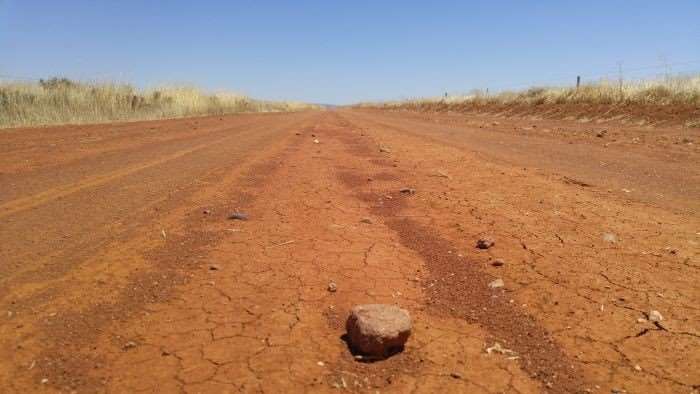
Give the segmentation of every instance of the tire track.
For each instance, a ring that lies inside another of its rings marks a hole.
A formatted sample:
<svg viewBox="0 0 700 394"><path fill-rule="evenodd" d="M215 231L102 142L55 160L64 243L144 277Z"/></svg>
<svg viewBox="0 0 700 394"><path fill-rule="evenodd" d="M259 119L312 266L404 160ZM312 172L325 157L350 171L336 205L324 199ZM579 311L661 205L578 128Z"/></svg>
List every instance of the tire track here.
<svg viewBox="0 0 700 394"><path fill-rule="evenodd" d="M99 186L112 181L138 172L156 166L161 165L212 146L212 142L208 142L190 148L181 150L169 155L151 161L110 172L106 174L85 178L79 182L72 184L53 188L30 196L17 199L0 205L0 218L6 217L13 214L39 206L84 190L88 188ZM241 137L238 135L224 137L214 141L214 144L222 144L232 139Z"/></svg>
<svg viewBox="0 0 700 394"><path fill-rule="evenodd" d="M385 190L355 193L358 199L371 206L372 214L384 218L386 226L398 235L403 246L412 250L422 257L429 270L428 289L428 306L435 314L463 319L469 323L481 326L497 341L504 344L520 358L520 365L530 376L538 380L552 392L561 393L582 392L584 386L583 374L544 328L529 314L510 302L504 289L491 289L488 284L496 278L478 268L478 265L450 252L458 248L430 227L408 218L402 218L407 207L407 194ZM347 128L335 136L348 147L349 153L358 157L377 159L382 157L373 152L371 145L349 130L357 127L348 122ZM355 189L366 183L365 179L378 177L376 173L361 174L351 172L339 177L348 187ZM410 180L398 171L383 170L379 176L400 180L399 184L409 184Z"/></svg>

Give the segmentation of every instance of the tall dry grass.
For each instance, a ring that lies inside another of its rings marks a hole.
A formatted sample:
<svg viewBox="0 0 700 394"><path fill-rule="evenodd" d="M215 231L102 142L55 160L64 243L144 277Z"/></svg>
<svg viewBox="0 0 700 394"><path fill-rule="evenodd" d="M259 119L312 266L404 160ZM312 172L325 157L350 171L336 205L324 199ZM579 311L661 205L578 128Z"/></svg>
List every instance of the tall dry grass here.
<svg viewBox="0 0 700 394"><path fill-rule="evenodd" d="M688 75L649 80L628 81L621 84L616 80L601 80L597 82L582 84L578 89L574 86L566 87L547 86L543 87L535 87L520 91L505 91L494 94L489 94L482 90L474 90L468 94L443 97L423 98L381 103L367 103L362 105L390 107L439 103L448 104L560 104L574 103L597 104L638 104L669 105L700 105L700 75Z"/></svg>
<svg viewBox="0 0 700 394"><path fill-rule="evenodd" d="M106 122L111 121L144 120L206 115L214 115L243 112L290 111L312 108L314 106L293 102L276 102L255 100L245 96L230 93L208 94L194 87L169 87L146 90L139 90L128 84L102 83L82 83L64 79L55 78L35 83L18 82L8 83L0 83L0 127L9 127L43 125Z"/></svg>

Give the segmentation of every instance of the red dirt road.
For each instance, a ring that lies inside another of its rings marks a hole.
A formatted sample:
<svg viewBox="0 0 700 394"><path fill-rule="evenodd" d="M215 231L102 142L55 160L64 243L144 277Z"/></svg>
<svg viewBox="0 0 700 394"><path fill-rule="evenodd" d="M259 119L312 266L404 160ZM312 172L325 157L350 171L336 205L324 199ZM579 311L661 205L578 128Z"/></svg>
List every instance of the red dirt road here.
<svg viewBox="0 0 700 394"><path fill-rule="evenodd" d="M257 114L107 125L8 130L0 132L0 392L525 392L624 392L697 393L700 388L700 214L700 134L685 128L652 129L562 121L495 118L491 116L345 110L273 114ZM342 339L347 311L356 303L394 303L411 311L415 327L404 352L382 362L356 362ZM496 245L486 251L474 248L477 238L491 236ZM228 220L231 212L248 213L248 221ZM660 322L648 321L652 309L664 317ZM492 289L488 284L499 277L506 286ZM337 292L326 291L330 281L337 283ZM417 190L412 194L399 192L405 186Z"/></svg>

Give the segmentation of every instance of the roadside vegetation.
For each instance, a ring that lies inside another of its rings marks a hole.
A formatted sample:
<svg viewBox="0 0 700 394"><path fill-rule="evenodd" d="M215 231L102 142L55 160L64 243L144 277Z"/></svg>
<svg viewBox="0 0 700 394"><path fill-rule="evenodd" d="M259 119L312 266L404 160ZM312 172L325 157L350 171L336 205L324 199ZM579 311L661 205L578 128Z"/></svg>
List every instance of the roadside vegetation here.
<svg viewBox="0 0 700 394"><path fill-rule="evenodd" d="M9 127L62 124L94 123L115 121L144 120L248 112L294 111L311 108L315 106L294 102L276 102L256 100L242 95L227 93L208 94L194 87L168 87L146 90L140 90L128 84L100 83L82 83L63 78L52 78L34 83L20 82L0 83L0 127Z"/></svg>
<svg viewBox="0 0 700 394"><path fill-rule="evenodd" d="M474 90L464 95L449 95L438 97L412 99L379 103L363 103L358 106L365 107L377 107L391 109L401 109L439 111L461 111L494 109L500 111L517 108L516 112L525 113L529 110L536 112L537 107L550 112L556 111L558 107L565 107L572 112L582 108L602 110L611 109L606 115L622 114L635 108L654 111L659 113L668 114L682 112L680 119L688 126L700 128L700 75L685 75L657 79L622 82L615 80L601 80L597 82L581 84L578 88L574 86L560 87L555 86L535 87L518 91L504 91L490 94L482 90Z"/></svg>

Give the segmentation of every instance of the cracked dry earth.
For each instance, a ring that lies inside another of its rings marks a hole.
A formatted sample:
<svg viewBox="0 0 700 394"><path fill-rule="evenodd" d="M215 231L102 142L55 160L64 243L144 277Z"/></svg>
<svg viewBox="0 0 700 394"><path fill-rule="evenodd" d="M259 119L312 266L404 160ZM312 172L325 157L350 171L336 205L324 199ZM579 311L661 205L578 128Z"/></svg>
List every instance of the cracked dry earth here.
<svg viewBox="0 0 700 394"><path fill-rule="evenodd" d="M0 134L0 392L176 392L199 393L254 392L504 392L697 393L700 387L699 236L697 152L685 150L684 160L670 163L651 147L629 153L648 160L625 163L626 146L606 154L587 140L572 144L558 136L519 136L421 116L345 110L222 117L6 131ZM414 330L404 351L382 362L359 362L342 339L349 308L360 303L394 303L412 312ZM688 183L660 182L654 193L619 193L620 188L639 190L655 179L638 175L651 167L685 177ZM600 176L580 155L611 162L611 175ZM490 236L496 244L487 250L475 249L477 239ZM249 220L229 220L232 212L246 213ZM650 322L650 311L660 311L663 321ZM336 292L328 292L329 282L337 283ZM500 278L504 287L488 286Z"/></svg>

